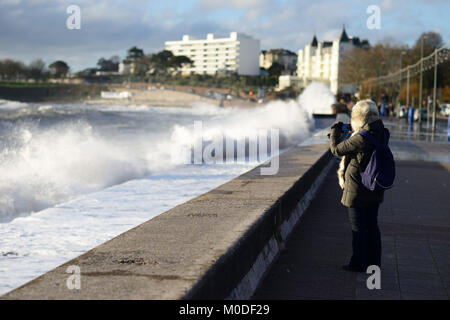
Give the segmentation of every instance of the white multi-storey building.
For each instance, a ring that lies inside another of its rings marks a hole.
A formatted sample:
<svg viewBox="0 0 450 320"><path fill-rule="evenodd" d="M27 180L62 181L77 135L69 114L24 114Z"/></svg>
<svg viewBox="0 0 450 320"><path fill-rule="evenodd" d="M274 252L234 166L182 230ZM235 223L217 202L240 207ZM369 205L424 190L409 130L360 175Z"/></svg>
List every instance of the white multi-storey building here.
<svg viewBox="0 0 450 320"><path fill-rule="evenodd" d="M338 40L330 41L320 41L314 36L311 42L305 46L303 50L298 51L297 76L301 79L303 87L313 81L318 81L326 83L334 94L341 93L354 93L355 89L350 85L346 85L341 82L340 71L340 66L343 53L351 50L356 47L361 47L360 39L356 37L349 37L344 28Z"/></svg>
<svg viewBox="0 0 450 320"><path fill-rule="evenodd" d="M231 32L229 37L222 37L212 34L207 34L206 39L197 39L188 35L184 35L181 41L169 41L165 42L165 49L172 52L175 55L183 55L188 57L194 62L193 66L184 66L181 70L182 74L186 75L193 74L208 74L212 75L220 73L236 73L240 75L259 75L260 71L259 65L260 41L247 35L235 32Z"/></svg>

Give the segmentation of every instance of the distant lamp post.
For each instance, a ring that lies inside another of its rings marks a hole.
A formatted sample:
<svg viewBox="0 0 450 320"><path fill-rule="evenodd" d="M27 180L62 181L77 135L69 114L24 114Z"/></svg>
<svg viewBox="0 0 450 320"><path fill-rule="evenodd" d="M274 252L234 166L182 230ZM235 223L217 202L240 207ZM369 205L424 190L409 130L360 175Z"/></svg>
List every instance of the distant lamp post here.
<svg viewBox="0 0 450 320"><path fill-rule="evenodd" d="M422 95L423 77L423 55L424 39L428 37L426 35L422 35L421 38L421 51L420 70L420 76L419 95L419 128L420 128L422 120L422 105L423 99Z"/></svg>
<svg viewBox="0 0 450 320"><path fill-rule="evenodd" d="M410 89L410 70L408 65L407 70L407 83L406 102L406 106L409 107L409 103Z"/></svg>
<svg viewBox="0 0 450 320"><path fill-rule="evenodd" d="M437 103L436 99L437 79L437 75L438 55L438 51L439 50L435 49L434 54L434 77L433 96L433 109L432 128L433 136L432 136L434 139L434 135L436 127L436 103Z"/></svg>
<svg viewBox="0 0 450 320"><path fill-rule="evenodd" d="M405 56L407 52L406 51L402 51L400 55L400 67L399 82L398 99L398 103L397 118L399 118L400 108L400 95L402 87L402 58L404 54Z"/></svg>

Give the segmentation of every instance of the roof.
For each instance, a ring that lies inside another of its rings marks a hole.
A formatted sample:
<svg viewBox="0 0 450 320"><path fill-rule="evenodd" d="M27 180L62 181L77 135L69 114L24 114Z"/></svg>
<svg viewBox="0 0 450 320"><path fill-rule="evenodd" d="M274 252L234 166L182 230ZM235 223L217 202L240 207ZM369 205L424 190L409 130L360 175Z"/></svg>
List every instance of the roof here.
<svg viewBox="0 0 450 320"><path fill-rule="evenodd" d="M281 55L284 55L297 56L297 54L289 50L280 48L276 48L278 49L271 49L267 51L269 53Z"/></svg>
<svg viewBox="0 0 450 320"><path fill-rule="evenodd" d="M345 27L344 27L341 33L339 40L341 42L346 42L350 41L350 40L345 30Z"/></svg>
<svg viewBox="0 0 450 320"><path fill-rule="evenodd" d="M359 38L360 37L352 37L351 40L353 43L353 45L357 46L361 46L361 42Z"/></svg>

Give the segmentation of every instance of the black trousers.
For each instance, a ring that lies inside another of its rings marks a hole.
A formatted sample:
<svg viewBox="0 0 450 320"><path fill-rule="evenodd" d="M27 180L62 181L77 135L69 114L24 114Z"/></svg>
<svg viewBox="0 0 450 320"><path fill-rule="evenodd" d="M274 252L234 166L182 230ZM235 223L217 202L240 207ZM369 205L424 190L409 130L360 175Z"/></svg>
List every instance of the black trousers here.
<svg viewBox="0 0 450 320"><path fill-rule="evenodd" d="M367 267L371 265L376 265L381 267L381 238L377 220L379 205L378 204L365 207L354 207L348 208L348 213L352 231L352 243L353 253L349 265L351 267L362 271L366 271Z"/></svg>

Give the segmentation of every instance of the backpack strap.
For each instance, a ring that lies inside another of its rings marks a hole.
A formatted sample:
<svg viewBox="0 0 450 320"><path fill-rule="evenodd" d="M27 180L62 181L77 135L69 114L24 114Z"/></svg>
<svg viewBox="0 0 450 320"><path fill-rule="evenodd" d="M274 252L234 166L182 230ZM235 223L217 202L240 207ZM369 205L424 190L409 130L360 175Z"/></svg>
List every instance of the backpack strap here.
<svg viewBox="0 0 450 320"><path fill-rule="evenodd" d="M366 130L361 130L357 133L359 134L364 138L372 143L375 147L375 148L379 148L380 147L380 143L375 139L375 137Z"/></svg>

